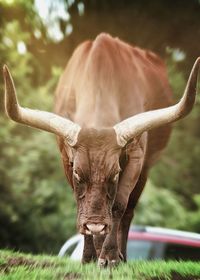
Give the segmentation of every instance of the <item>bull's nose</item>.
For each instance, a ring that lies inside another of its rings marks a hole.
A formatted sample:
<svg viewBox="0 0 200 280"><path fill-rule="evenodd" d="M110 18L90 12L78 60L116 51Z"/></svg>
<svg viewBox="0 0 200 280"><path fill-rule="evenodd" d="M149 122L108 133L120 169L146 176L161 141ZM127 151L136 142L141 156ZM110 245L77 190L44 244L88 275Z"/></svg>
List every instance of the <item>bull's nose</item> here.
<svg viewBox="0 0 200 280"><path fill-rule="evenodd" d="M104 224L88 224L90 223L86 224L86 226L90 233L91 232L93 234L104 234L105 232L106 225Z"/></svg>

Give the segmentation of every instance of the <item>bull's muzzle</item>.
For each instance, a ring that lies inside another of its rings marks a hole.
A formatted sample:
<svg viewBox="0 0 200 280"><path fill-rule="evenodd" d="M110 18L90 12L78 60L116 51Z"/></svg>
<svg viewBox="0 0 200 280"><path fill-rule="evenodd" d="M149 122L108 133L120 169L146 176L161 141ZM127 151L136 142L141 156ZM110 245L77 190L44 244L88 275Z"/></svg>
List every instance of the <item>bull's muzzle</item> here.
<svg viewBox="0 0 200 280"><path fill-rule="evenodd" d="M94 235L101 234L101 235L106 234L107 225L105 224L99 224L91 223L87 223L86 225L85 223L86 233L86 234L90 234Z"/></svg>
<svg viewBox="0 0 200 280"><path fill-rule="evenodd" d="M85 235L103 235L108 234L110 230L110 226L108 224L104 223L100 223L88 222L89 223L84 223L82 227L81 227L79 231L81 231L79 232Z"/></svg>

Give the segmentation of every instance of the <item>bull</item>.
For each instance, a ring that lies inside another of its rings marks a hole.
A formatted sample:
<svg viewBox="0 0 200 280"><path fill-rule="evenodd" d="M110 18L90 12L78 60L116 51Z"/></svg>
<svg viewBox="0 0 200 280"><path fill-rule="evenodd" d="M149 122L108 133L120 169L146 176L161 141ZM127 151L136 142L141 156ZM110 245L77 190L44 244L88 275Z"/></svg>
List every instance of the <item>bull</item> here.
<svg viewBox="0 0 200 280"><path fill-rule="evenodd" d="M51 132L57 135L60 150L66 176L73 190L77 204L77 225L79 232L84 235L83 263L98 259L98 264L103 267L116 265L122 260L126 261L126 252L127 236L136 205L145 185L149 170L159 158L169 139L171 128L170 124L186 116L192 109L195 99L198 70L200 62L200 57L196 60L187 83L185 91L179 103L173 105L172 96L164 63L156 54L130 45L107 34L101 34L93 41L86 41L77 47L59 81L56 92L54 113L23 108L18 103L14 83L8 68L4 65L5 97L5 106L7 114L14 121L36 128Z"/></svg>

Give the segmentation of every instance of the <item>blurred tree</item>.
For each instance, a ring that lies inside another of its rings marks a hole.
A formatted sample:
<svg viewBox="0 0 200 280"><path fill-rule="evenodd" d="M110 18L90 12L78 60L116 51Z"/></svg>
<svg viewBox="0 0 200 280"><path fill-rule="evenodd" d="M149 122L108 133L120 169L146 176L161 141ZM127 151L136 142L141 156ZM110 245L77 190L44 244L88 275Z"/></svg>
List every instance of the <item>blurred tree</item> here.
<svg viewBox="0 0 200 280"><path fill-rule="evenodd" d="M149 180L146 186L146 191L143 193L135 215L134 223L139 224L155 226L167 227L174 228L185 228L187 215L185 208L182 204L179 196L169 189L167 189L162 186L158 187L152 184L153 183Z"/></svg>
<svg viewBox="0 0 200 280"><path fill-rule="evenodd" d="M71 1L75 3L68 8L71 15L71 23L73 27L73 32L71 35L76 46L80 42L89 38L94 38L99 33L103 31L109 33L135 45L153 50L165 57L166 51L166 47L177 48L183 51L187 57L183 64L185 72L188 72L193 62L199 54L200 26L199 18L200 12L200 4L198 0L186 1L188 0L168 0L170 1L158 0L149 1L147 0L127 0L123 1L105 0L96 1L92 0L84 0L80 1ZM80 3L83 12L80 14ZM65 0L65 3L72 2ZM66 42L69 39L65 38Z"/></svg>
<svg viewBox="0 0 200 280"><path fill-rule="evenodd" d="M70 188L67 189L66 183L63 173L62 167L60 163L59 154L55 152L56 142L54 136L19 125L13 122L8 121L3 112L0 119L0 190L1 194L0 199L0 246L12 247L12 248L35 252L57 252L62 243L75 231L75 207ZM27 3L26 1L17 2L13 1L13 5L2 6L5 12L7 9L12 10L16 18L9 21L5 20L7 14L2 13L5 17L1 22L0 37L1 35L0 46L0 64L7 62L12 71L20 101L24 106L43 109L51 111L53 100L53 92L59 76L62 69L52 65L49 70L51 74L51 79L43 86L40 85L41 80L46 78L45 67L40 62L38 58L29 49L32 34L29 28L40 28L41 24L26 21L18 20L16 14L21 18ZM28 6L26 11L31 16L33 11ZM3 102L1 102L1 112L3 109ZM1 91L3 91L3 86L1 82ZM38 18L36 14L34 18ZM29 18L25 12L27 18Z"/></svg>
<svg viewBox="0 0 200 280"><path fill-rule="evenodd" d="M200 99L198 94L195 106L189 116L175 124L172 134L170 142L163 156L154 169L152 169L151 176L152 180L156 186L160 185L167 189L171 189L184 199L184 202L187 207L195 207L193 197L194 195L199 193L199 183L200 178L199 165L198 163L200 158L199 133L200 132L198 123L200 119ZM180 99L184 91L186 80L182 72L179 71L177 64L172 60L172 56L169 56L168 61L168 69L170 82L176 99Z"/></svg>

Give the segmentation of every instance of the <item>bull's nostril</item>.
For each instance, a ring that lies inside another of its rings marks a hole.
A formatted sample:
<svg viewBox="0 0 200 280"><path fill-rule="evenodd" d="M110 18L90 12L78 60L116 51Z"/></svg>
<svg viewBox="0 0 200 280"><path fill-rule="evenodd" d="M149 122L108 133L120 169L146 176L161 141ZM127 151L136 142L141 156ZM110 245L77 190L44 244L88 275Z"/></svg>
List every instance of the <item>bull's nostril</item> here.
<svg viewBox="0 0 200 280"><path fill-rule="evenodd" d="M87 229L92 233L96 234L100 233L105 230L106 226L107 225L101 224L86 224Z"/></svg>

